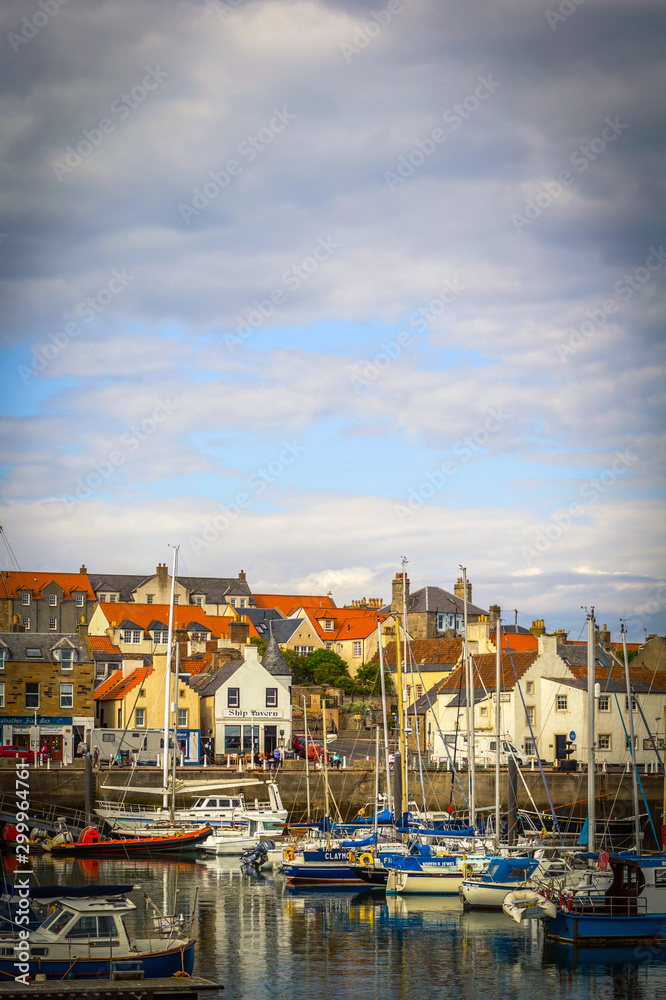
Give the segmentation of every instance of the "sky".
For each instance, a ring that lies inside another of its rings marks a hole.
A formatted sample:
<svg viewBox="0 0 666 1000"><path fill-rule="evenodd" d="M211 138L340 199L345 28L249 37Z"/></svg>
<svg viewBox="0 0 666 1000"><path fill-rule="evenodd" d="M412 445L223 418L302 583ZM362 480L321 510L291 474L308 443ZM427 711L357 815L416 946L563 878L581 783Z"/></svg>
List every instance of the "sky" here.
<svg viewBox="0 0 666 1000"><path fill-rule="evenodd" d="M666 13L660 0L306 0L10 0L0 6L0 293L2 304L2 569L150 573L179 546L179 571L190 576L234 576L243 568L253 591L332 595L338 605L367 596L388 599L404 557L413 590L427 584L451 591L465 565L476 605L500 604L505 622L584 632L586 607L617 636L623 618L633 641L666 629L663 493L664 278L666 271L664 120Z"/></svg>

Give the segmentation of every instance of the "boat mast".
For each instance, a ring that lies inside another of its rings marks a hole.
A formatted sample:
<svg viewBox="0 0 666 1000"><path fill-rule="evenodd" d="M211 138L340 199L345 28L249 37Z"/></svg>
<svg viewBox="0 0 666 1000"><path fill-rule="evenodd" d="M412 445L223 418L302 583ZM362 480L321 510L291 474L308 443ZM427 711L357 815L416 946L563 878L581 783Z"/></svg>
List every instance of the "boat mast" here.
<svg viewBox="0 0 666 1000"><path fill-rule="evenodd" d="M596 843L595 764L594 740L595 720L595 636L594 607L587 615L587 741L588 745L587 754L588 784L588 851L594 854Z"/></svg>
<svg viewBox="0 0 666 1000"><path fill-rule="evenodd" d="M309 749L308 736L307 713L306 697L303 695L304 721L305 747L306 788L307 800L307 821L309 824L311 817L310 788L309 761Z"/></svg>
<svg viewBox="0 0 666 1000"><path fill-rule="evenodd" d="M174 724L172 778L171 788L170 819L172 824L175 824L176 786L176 772L178 748L177 731L178 709L178 692L179 678L180 656L180 650L178 642L176 640L175 659L175 679L174 702Z"/></svg>
<svg viewBox="0 0 666 1000"><path fill-rule="evenodd" d="M374 814L375 849L378 847L378 814L379 792L379 760L380 756L379 751L379 726L375 726L375 791Z"/></svg>
<svg viewBox="0 0 666 1000"><path fill-rule="evenodd" d="M380 618L378 618L378 645L381 685L382 709L384 733L384 742L385 762L387 789L387 806L391 812L391 806L392 792L391 785L389 759L389 743L388 730L387 707L386 690L383 653L383 624ZM393 813L395 819L395 804L394 802ZM398 629L398 640L399 638L399 627Z"/></svg>
<svg viewBox="0 0 666 1000"><path fill-rule="evenodd" d="M467 751L468 767L469 819L472 827L476 832L475 787L475 757L474 702L474 690L473 671L469 654L468 635L467 584L466 567L460 566L463 574L463 617L464 635L463 656L465 667L466 688L467 728L468 752Z"/></svg>
<svg viewBox="0 0 666 1000"><path fill-rule="evenodd" d="M174 546L173 561L170 596L166 663L165 670L164 734L163 761L163 808L167 810L169 803L168 781L169 777L169 740L171 685L171 671L174 624L173 620L175 585L177 570L177 562L179 546Z"/></svg>
<svg viewBox="0 0 666 1000"><path fill-rule="evenodd" d="M405 807L404 812L409 811L408 764L407 730L408 726L408 708L406 694L406 688L403 688L403 710L404 720L401 715L402 751L403 787L403 800ZM408 645L408 620L406 584L406 570L407 558L402 557L402 576L403 586L402 590L403 602L403 660L405 675L407 675L408 663L407 651Z"/></svg>
<svg viewBox="0 0 666 1000"><path fill-rule="evenodd" d="M633 693L631 685L625 627L622 623L621 630L623 649L629 726L630 749L632 764L632 781L634 812L634 819L636 852L640 857L640 824L637 771L634 736L633 713Z"/></svg>
<svg viewBox="0 0 666 1000"><path fill-rule="evenodd" d="M327 749L326 730L327 726L326 717L326 700L325 695L322 698L322 714L323 736L323 745L324 751L323 756L324 774L325 796L325 812L327 844L327 849L330 853L331 846L330 833L329 800L328 767L327 764ZM307 746L307 737L306 739L306 748Z"/></svg>
<svg viewBox="0 0 666 1000"><path fill-rule="evenodd" d="M395 819L397 823L399 814L401 825L405 811L405 798L404 765L405 754L404 699L403 681L402 677L399 626L396 636L396 683L398 703L398 725L399 747L396 757L395 767L397 773L399 764L399 782L394 781L394 800ZM404 634L406 623L403 616L402 626ZM395 791L399 784L399 794ZM399 753L400 761L396 759ZM398 622L400 616L396 615Z"/></svg>
<svg viewBox="0 0 666 1000"><path fill-rule="evenodd" d="M496 700L495 723L496 747L495 776L495 833L496 847L499 852L501 836L500 822L501 818L500 787L500 749L501 727L501 620L498 616L496 623Z"/></svg>

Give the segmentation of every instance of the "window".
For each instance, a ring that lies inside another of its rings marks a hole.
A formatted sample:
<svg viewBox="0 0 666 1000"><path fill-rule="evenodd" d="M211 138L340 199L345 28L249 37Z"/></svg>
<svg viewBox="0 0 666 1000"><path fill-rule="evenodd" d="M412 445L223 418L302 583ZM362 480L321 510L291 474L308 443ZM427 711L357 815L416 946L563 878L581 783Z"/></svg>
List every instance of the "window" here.
<svg viewBox="0 0 666 1000"><path fill-rule="evenodd" d="M526 737L524 742L525 754L529 756L537 756L536 744L535 740L530 737Z"/></svg>
<svg viewBox="0 0 666 1000"><path fill-rule="evenodd" d="M62 683L60 686L60 708L73 708L73 683Z"/></svg>
<svg viewBox="0 0 666 1000"><path fill-rule="evenodd" d="M240 707L240 688L228 688L228 693L227 702L228 708L236 708Z"/></svg>
<svg viewBox="0 0 666 1000"><path fill-rule="evenodd" d="M168 644L168 630L155 630L153 634L155 644Z"/></svg>
<svg viewBox="0 0 666 1000"><path fill-rule="evenodd" d="M142 634L141 630L132 630L126 629L122 631L121 636L123 642L131 644L140 644L142 640Z"/></svg>
<svg viewBox="0 0 666 1000"><path fill-rule="evenodd" d="M5 681L0 682L0 709L5 707Z"/></svg>
<svg viewBox="0 0 666 1000"><path fill-rule="evenodd" d="M173 601L174 605L178 605L179 603L179 595L175 594L177 595L174 595L174 599Z"/></svg>
<svg viewBox="0 0 666 1000"><path fill-rule="evenodd" d="M416 688L416 697L419 698L421 697L423 692L422 687L422 685L417 685Z"/></svg>
<svg viewBox="0 0 666 1000"><path fill-rule="evenodd" d="M112 603L116 603L116 596L115 594L111 594L109 597L109 602Z"/></svg>
<svg viewBox="0 0 666 1000"><path fill-rule="evenodd" d="M5 661L7 657L7 650L1 647L0 648L0 670L4 670L5 665Z"/></svg>
<svg viewBox="0 0 666 1000"><path fill-rule="evenodd" d="M555 706L555 711L560 712L567 712L568 708L568 695L556 695Z"/></svg>
<svg viewBox="0 0 666 1000"><path fill-rule="evenodd" d="M631 702L632 700L632 709L631 707L632 712L638 711L637 710L636 698L632 695ZM629 697L625 695L625 710L628 711L629 709Z"/></svg>
<svg viewBox="0 0 666 1000"><path fill-rule="evenodd" d="M534 681L527 681L526 684L526 694L529 695L533 695L534 693Z"/></svg>
<svg viewBox="0 0 666 1000"><path fill-rule="evenodd" d="M78 593L75 596L75 603L77 607L83 607L85 600L85 595Z"/></svg>
<svg viewBox="0 0 666 1000"><path fill-rule="evenodd" d="M25 606L29 606L31 601L31 597L30 593L23 592L21 596L21 603Z"/></svg>
<svg viewBox="0 0 666 1000"><path fill-rule="evenodd" d="M101 603L105 603L106 601L106 594L102 593L99 596L99 602Z"/></svg>
<svg viewBox="0 0 666 1000"><path fill-rule="evenodd" d="M154 595L152 594L147 594L146 597L147 604L153 604L154 599Z"/></svg>
<svg viewBox="0 0 666 1000"><path fill-rule="evenodd" d="M332 650L333 646L333 643L331 642L325 642L325 648L328 650Z"/></svg>
<svg viewBox="0 0 666 1000"><path fill-rule="evenodd" d="M488 715L488 709L486 705L482 705L479 709L480 716L485 717Z"/></svg>
<svg viewBox="0 0 666 1000"><path fill-rule="evenodd" d="M145 727L145 708L135 708L135 723L136 727Z"/></svg>
<svg viewBox="0 0 666 1000"><path fill-rule="evenodd" d="M598 734L598 751L611 751L611 738L610 734Z"/></svg>
<svg viewBox="0 0 666 1000"><path fill-rule="evenodd" d="M177 715L177 726L180 728L188 728L188 708L179 708Z"/></svg>
<svg viewBox="0 0 666 1000"><path fill-rule="evenodd" d="M246 599L244 598L240 598L239 601L239 605L237 605L241 608L245 608L246 606Z"/></svg>
<svg viewBox="0 0 666 1000"><path fill-rule="evenodd" d="M62 670L73 670L74 650L70 649L60 649L60 662Z"/></svg>
<svg viewBox="0 0 666 1000"><path fill-rule="evenodd" d="M39 709L39 683L33 682L25 682L25 709Z"/></svg>
<svg viewBox="0 0 666 1000"><path fill-rule="evenodd" d="M49 594L49 606L53 607L57 606L57 595L55 594Z"/></svg>
<svg viewBox="0 0 666 1000"><path fill-rule="evenodd" d="M29 630L31 626L31 619L28 617L23 616L25 617L22 617L22 625L24 629L25 630Z"/></svg>
<svg viewBox="0 0 666 1000"><path fill-rule="evenodd" d="M236 607L236 598L230 598L229 601L232 607Z"/></svg>
<svg viewBox="0 0 666 1000"><path fill-rule="evenodd" d="M314 651L314 646L294 646L294 652L298 655L306 656ZM338 648L341 650L341 647Z"/></svg>
<svg viewBox="0 0 666 1000"><path fill-rule="evenodd" d="M201 596L197 596L194 601L194 603L198 606L202 606L203 604L203 599Z"/></svg>
<svg viewBox="0 0 666 1000"><path fill-rule="evenodd" d="M278 703L278 688L266 688L266 708L273 708L277 707Z"/></svg>
<svg viewBox="0 0 666 1000"><path fill-rule="evenodd" d="M610 695L600 695L598 699L598 712L609 712L611 707L610 704Z"/></svg>
<svg viewBox="0 0 666 1000"><path fill-rule="evenodd" d="M353 657L362 657L362 641L353 641L353 651L352 653Z"/></svg>
<svg viewBox="0 0 666 1000"><path fill-rule="evenodd" d="M334 627L334 625L333 620L329 619L326 619L324 623L324 629L327 631L332 631Z"/></svg>
<svg viewBox="0 0 666 1000"><path fill-rule="evenodd" d="M41 650L37 648L27 648L26 653L27 657L33 659L41 658Z"/></svg>
<svg viewBox="0 0 666 1000"><path fill-rule="evenodd" d="M536 706L527 705L526 708L526 722L531 725L534 726L536 722Z"/></svg>
<svg viewBox="0 0 666 1000"><path fill-rule="evenodd" d="M56 618L50 618L49 621L49 630L57 630L57 622Z"/></svg>

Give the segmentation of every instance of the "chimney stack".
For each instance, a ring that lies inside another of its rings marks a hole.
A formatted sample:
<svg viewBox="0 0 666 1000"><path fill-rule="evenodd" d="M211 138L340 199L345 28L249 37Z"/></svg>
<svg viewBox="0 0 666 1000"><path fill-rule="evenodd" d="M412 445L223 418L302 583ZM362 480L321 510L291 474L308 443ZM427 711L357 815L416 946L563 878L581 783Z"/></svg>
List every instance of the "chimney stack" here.
<svg viewBox="0 0 666 1000"><path fill-rule="evenodd" d="M395 613L402 614L403 610L403 588L406 592L405 597L406 608L409 612L410 588L410 581L408 576L403 577L402 573L396 573L394 580L392 582L392 596L391 611Z"/></svg>
<svg viewBox="0 0 666 1000"><path fill-rule="evenodd" d="M241 570L238 575L238 581L241 582L246 582L246 574L244 570Z"/></svg>
<svg viewBox="0 0 666 1000"><path fill-rule="evenodd" d="M542 636L546 634L545 624L544 620L537 620L532 622L530 629L531 633L536 636Z"/></svg>
<svg viewBox="0 0 666 1000"><path fill-rule="evenodd" d="M82 564L79 571L81 575L87 575L87 569L85 565L86 564Z"/></svg>
<svg viewBox="0 0 666 1000"><path fill-rule="evenodd" d="M459 577L454 587L454 596L458 597L462 601L464 601L464 590L462 577ZM472 604L472 585L468 578L467 583L467 603Z"/></svg>
<svg viewBox="0 0 666 1000"><path fill-rule="evenodd" d="M489 621L491 629L496 626L497 621L501 618L501 609L499 605L495 604L490 606L489 611Z"/></svg>
<svg viewBox="0 0 666 1000"><path fill-rule="evenodd" d="M607 625L605 623L599 631L599 640L603 648L608 652L611 648L611 632L607 629Z"/></svg>
<svg viewBox="0 0 666 1000"><path fill-rule="evenodd" d="M77 630L80 637L84 637L88 636L89 628L88 624L85 619L85 616L81 615L80 619L77 626Z"/></svg>

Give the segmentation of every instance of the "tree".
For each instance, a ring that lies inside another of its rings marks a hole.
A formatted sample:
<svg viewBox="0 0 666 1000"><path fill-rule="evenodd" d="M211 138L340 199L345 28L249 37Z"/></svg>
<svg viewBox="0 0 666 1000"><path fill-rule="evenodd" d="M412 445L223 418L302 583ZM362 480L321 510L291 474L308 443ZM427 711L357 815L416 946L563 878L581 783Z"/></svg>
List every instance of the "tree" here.
<svg viewBox="0 0 666 1000"><path fill-rule="evenodd" d="M324 686L345 687L345 682L352 683L346 662L337 654L330 650L317 649L306 658L308 669L311 673L316 684Z"/></svg>
<svg viewBox="0 0 666 1000"><path fill-rule="evenodd" d="M375 696L381 696L381 683L380 668L378 663L367 663L361 665L358 669L354 679L356 686L356 690L360 695ZM384 666L385 688L387 695L393 695L395 692L392 676L386 664Z"/></svg>
<svg viewBox="0 0 666 1000"><path fill-rule="evenodd" d="M257 646L258 650L258 655L260 659L264 656L267 646L267 641L259 637L250 637L250 644Z"/></svg>

